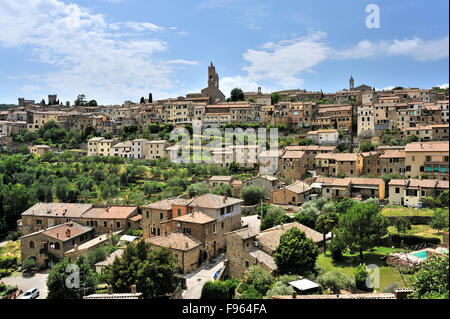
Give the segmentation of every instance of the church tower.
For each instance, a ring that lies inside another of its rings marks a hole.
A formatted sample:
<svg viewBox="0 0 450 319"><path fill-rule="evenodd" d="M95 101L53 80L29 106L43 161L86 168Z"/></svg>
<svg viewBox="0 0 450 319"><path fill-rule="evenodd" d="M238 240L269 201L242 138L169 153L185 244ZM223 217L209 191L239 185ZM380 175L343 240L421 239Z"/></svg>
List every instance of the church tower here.
<svg viewBox="0 0 450 319"><path fill-rule="evenodd" d="M208 87L219 87L219 77L212 62L208 68Z"/></svg>
<svg viewBox="0 0 450 319"><path fill-rule="evenodd" d="M354 80L352 76L352 74L349 81L350 86L349 84L349 89L350 91L354 90Z"/></svg>

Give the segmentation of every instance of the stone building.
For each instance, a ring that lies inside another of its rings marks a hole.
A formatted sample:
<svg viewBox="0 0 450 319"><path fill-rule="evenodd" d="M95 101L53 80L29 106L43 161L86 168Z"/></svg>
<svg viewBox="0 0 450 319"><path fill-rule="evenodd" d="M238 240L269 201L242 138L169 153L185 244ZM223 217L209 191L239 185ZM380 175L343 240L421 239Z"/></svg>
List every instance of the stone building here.
<svg viewBox="0 0 450 319"><path fill-rule="evenodd" d="M95 232L93 228L81 225L74 222L69 222L47 228L31 233L25 235L20 238L21 250L21 258L22 262L30 258L35 260L38 268L52 268L55 263L64 258L66 252L94 238L94 234Z"/></svg>
<svg viewBox="0 0 450 319"><path fill-rule="evenodd" d="M44 155L45 153L50 151L51 149L51 147L47 145L32 145L34 146L30 146L30 152L33 154L40 156Z"/></svg>
<svg viewBox="0 0 450 319"><path fill-rule="evenodd" d="M392 179L389 183L389 201L391 204L416 207L422 207L424 198L429 197L438 198L442 192L449 189L449 181L422 179L424 180L414 179L403 180L399 179Z"/></svg>
<svg viewBox="0 0 450 319"><path fill-rule="evenodd" d="M205 88L201 90L201 95L198 96L201 97L208 97L209 99L209 104L217 104L217 103L225 101L225 95L220 91L219 86L219 77L212 62L211 63L209 67L208 65L208 86ZM191 94L192 95L188 95L188 97L193 95Z"/></svg>
<svg viewBox="0 0 450 319"><path fill-rule="evenodd" d="M359 176L358 159L358 153L330 153L328 154L319 154L315 157L316 167L316 173L319 175L329 176L333 176L344 175L348 177L355 177Z"/></svg>
<svg viewBox="0 0 450 319"><path fill-rule="evenodd" d="M279 244L281 235L291 228L296 227L305 233L307 237L313 240L320 248L323 241L323 234L316 231L296 222L286 224L282 224L263 231L258 234L249 229L242 229L226 234L228 269L228 275L231 277L242 278L245 272L250 266L258 264L265 270L271 273L276 273L276 265L273 258L274 253L276 248Z"/></svg>
<svg viewBox="0 0 450 319"><path fill-rule="evenodd" d="M383 154L379 156L379 174L391 174L393 173L401 175L405 173L405 150L386 150Z"/></svg>
<svg viewBox="0 0 450 319"><path fill-rule="evenodd" d="M434 142L416 142L407 144L405 150L405 175L409 178L414 178L418 176L426 175L430 179L435 179L448 180L449 172L449 145L448 141L436 141Z"/></svg>
<svg viewBox="0 0 450 319"><path fill-rule="evenodd" d="M372 151L368 152L363 152L358 154L358 166L359 174L362 175L372 174L375 175L379 174L379 156L377 152L375 151Z"/></svg>
<svg viewBox="0 0 450 319"><path fill-rule="evenodd" d="M255 186L261 187L267 190L267 194L266 198L271 200L272 196L272 193L282 187L283 184L277 177L269 175L260 175L244 181L242 183L242 187Z"/></svg>
<svg viewBox="0 0 450 319"><path fill-rule="evenodd" d="M301 181L296 181L290 185L274 191L272 194L271 202L275 204L288 205L300 205L310 200L309 194L311 189L309 185Z"/></svg>
<svg viewBox="0 0 450 319"><path fill-rule="evenodd" d="M100 205L69 203L38 203L22 213L21 226L20 232L25 235L50 227L68 222L75 222L79 224L89 226L93 228L97 234L113 232L129 228L136 229L140 224L130 219L138 215L138 210L137 206L118 206Z"/></svg>

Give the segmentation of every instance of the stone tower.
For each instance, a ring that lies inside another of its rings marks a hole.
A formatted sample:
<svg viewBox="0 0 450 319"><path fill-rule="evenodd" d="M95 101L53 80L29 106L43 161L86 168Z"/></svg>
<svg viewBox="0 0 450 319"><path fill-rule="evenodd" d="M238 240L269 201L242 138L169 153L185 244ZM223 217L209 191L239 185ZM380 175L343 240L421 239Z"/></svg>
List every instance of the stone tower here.
<svg viewBox="0 0 450 319"><path fill-rule="evenodd" d="M349 84L349 89L350 91L354 89L354 80L352 76L352 74L349 81L350 86Z"/></svg>
<svg viewBox="0 0 450 319"><path fill-rule="evenodd" d="M225 101L225 95L220 91L219 86L219 77L212 62L211 63L209 67L208 65L208 87L202 90L201 92L203 97L209 97L209 103L212 104L216 104L216 103Z"/></svg>
<svg viewBox="0 0 450 319"><path fill-rule="evenodd" d="M208 87L219 87L219 77L217 73L216 72L215 67L212 62L208 68Z"/></svg>

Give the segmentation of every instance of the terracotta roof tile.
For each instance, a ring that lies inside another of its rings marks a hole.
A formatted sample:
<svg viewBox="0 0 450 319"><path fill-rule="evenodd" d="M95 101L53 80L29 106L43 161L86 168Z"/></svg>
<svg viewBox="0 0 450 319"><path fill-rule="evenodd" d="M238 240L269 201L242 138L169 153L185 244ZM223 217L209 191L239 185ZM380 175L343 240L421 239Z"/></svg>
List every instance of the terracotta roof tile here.
<svg viewBox="0 0 450 319"><path fill-rule="evenodd" d="M159 236L146 239L145 241L155 246L172 248L178 250L187 251L197 247L201 245L201 242L188 234L184 234L180 232L175 232L165 235Z"/></svg>

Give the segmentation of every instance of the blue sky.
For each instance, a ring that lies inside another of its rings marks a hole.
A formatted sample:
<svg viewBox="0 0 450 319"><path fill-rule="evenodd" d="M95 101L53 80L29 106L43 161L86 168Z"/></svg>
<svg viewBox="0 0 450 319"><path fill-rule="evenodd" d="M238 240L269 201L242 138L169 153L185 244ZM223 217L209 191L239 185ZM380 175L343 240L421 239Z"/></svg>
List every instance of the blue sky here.
<svg viewBox="0 0 450 319"><path fill-rule="evenodd" d="M179 96L198 91L206 86L208 64L213 60L220 77L220 88L227 96L233 87L255 91L260 85L264 92L296 88L331 92L348 87L348 79L352 73L357 85L364 83L380 89L397 86L429 88L433 86L449 86L449 2L444 0L374 1L353 0L337 1L314 0L296 1L232 0L184 1L102 0L67 1L63 0L0 0L0 103L17 103L17 97L39 100L49 94L57 94L61 101L72 100L81 92L103 104L122 104L124 100L136 101L152 92L155 99ZM365 22L367 16L366 5L374 3L380 7L380 28L367 28Z"/></svg>

